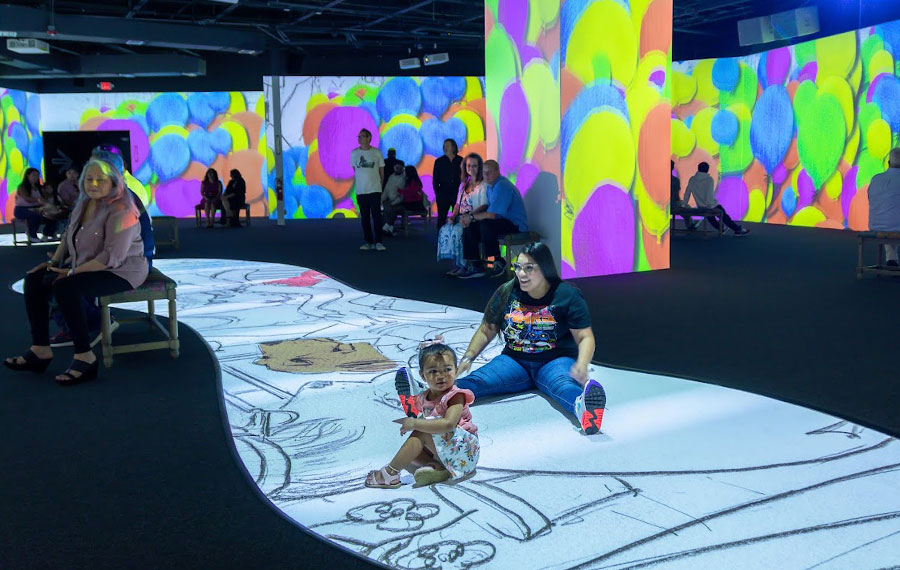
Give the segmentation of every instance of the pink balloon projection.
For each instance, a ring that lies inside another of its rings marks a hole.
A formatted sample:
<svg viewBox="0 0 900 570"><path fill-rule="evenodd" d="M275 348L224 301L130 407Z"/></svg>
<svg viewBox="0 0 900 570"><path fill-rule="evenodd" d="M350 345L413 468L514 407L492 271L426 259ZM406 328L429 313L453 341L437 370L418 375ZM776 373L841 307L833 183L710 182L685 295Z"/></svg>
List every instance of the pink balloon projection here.
<svg viewBox="0 0 900 570"><path fill-rule="evenodd" d="M136 121L120 119L110 119L102 122L95 129L99 131L129 131L130 135L131 157L131 172L137 172L148 158L150 153L150 144L146 134Z"/></svg>
<svg viewBox="0 0 900 570"><path fill-rule="evenodd" d="M188 180L176 178L158 185L155 190L155 200L157 207L168 215L178 217L193 217L195 205L199 203L201 198L200 189L201 184L200 180Z"/></svg>
<svg viewBox="0 0 900 570"><path fill-rule="evenodd" d="M328 176L337 179L346 179L353 178L354 172L350 164L350 155L352 150L358 146L357 136L360 130L364 128L369 130L372 134L371 146L378 148L379 144L379 133L377 125L371 114L363 107L335 107L324 116L320 123L317 135L318 145L318 155L324 170Z"/></svg>
<svg viewBox="0 0 900 570"><path fill-rule="evenodd" d="M716 192L716 199L729 215L733 218L739 220L745 216L749 206L749 195L746 184L742 178L738 176L729 176L721 179Z"/></svg>
<svg viewBox="0 0 900 570"><path fill-rule="evenodd" d="M601 275L630 272L634 271L635 241L635 219L634 202L630 195L617 186L606 184L596 189L586 203L576 219L572 233L573 255L579 275Z"/></svg>
<svg viewBox="0 0 900 570"><path fill-rule="evenodd" d="M520 166L522 162L528 138L529 120L529 110L528 103L520 82L516 81L507 87L501 100L500 113L500 172L504 175L516 172Z"/></svg>

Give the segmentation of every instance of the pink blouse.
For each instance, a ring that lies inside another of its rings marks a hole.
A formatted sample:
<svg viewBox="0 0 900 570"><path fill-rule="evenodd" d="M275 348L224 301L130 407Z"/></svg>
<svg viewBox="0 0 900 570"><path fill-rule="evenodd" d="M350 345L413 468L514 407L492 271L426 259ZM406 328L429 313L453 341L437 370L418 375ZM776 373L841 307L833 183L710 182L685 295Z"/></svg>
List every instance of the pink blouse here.
<svg viewBox="0 0 900 570"><path fill-rule="evenodd" d="M39 189L32 189L26 193L28 193L28 197L23 197L17 190L15 193L15 206L33 207L42 205L43 200Z"/></svg>
<svg viewBox="0 0 900 570"><path fill-rule="evenodd" d="M85 207L91 201L85 200L77 203L64 236L69 253L73 258L73 268L92 260L105 264L110 272L126 280L134 287L138 287L145 281L149 271L149 264L143 254L143 243L140 235L141 227L137 213L129 203L130 197L126 195L123 199L113 203L98 200L94 217L86 224L81 221Z"/></svg>
<svg viewBox="0 0 900 570"><path fill-rule="evenodd" d="M446 413L449 406L448 403L456 394L463 394L465 399L463 411L458 422L458 426L468 432L477 435L477 428L472 421L472 416L469 406L473 403L475 398L473 392L469 390L460 388L455 385L437 401L426 400L427 390L415 396L416 402L424 417L438 417L443 418Z"/></svg>

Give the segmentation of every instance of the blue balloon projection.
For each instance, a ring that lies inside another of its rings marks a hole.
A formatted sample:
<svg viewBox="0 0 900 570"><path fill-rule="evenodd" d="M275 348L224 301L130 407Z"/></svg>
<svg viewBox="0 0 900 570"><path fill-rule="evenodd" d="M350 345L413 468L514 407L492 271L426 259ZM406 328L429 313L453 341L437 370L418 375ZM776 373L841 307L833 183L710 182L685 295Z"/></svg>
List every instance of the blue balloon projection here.
<svg viewBox="0 0 900 570"><path fill-rule="evenodd" d="M751 122L750 135L751 148L754 155L770 174L776 169L783 159L789 148L795 132L793 107L787 90L782 85L773 85L766 88L756 105Z"/></svg>

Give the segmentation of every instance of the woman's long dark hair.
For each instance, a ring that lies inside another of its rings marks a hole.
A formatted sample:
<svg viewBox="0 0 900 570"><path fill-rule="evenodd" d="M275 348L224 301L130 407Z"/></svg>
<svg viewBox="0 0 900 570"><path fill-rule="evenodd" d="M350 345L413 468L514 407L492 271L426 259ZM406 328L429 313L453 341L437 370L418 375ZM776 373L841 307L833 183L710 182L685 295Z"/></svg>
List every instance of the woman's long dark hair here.
<svg viewBox="0 0 900 570"><path fill-rule="evenodd" d="M520 253L530 256L539 267L546 280L550 283L551 287L557 285L562 281L557 270L551 249L542 242L535 242L526 246Z"/></svg>
<svg viewBox="0 0 900 570"><path fill-rule="evenodd" d="M415 167L411 165L405 166L405 172L407 184L414 180L419 183L420 187L422 184L420 179Z"/></svg>
<svg viewBox="0 0 900 570"><path fill-rule="evenodd" d="M23 179L17 189L17 193L24 198L32 198L31 194L33 190L37 190L40 192L42 186L40 180L40 171L36 168L31 167L25 170ZM38 184L32 185L28 180L28 175L33 172L38 173Z"/></svg>
<svg viewBox="0 0 900 570"><path fill-rule="evenodd" d="M212 168L209 168L204 176L204 181L209 182L209 176L211 172L213 175L213 179L212 183L216 186L219 182L219 179L218 174L216 170Z"/></svg>

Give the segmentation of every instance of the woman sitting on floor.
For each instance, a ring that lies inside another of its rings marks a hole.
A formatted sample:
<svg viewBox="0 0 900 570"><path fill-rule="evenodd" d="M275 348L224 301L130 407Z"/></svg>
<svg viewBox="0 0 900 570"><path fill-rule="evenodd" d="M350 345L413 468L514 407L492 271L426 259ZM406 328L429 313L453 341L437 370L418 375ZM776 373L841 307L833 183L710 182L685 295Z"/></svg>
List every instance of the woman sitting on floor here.
<svg viewBox="0 0 900 570"><path fill-rule="evenodd" d="M99 361L91 350L82 298L104 296L132 289L142 284L148 275L148 263L144 257L138 210L126 188L122 173L110 162L93 158L87 164L79 181L81 194L70 219L70 223L50 261L39 264L26 273L24 287L24 299L30 324L33 344L23 357L7 358L4 363L7 367L19 371L44 372L50 364L53 354L49 344L49 304L53 295L70 331L75 349L74 359L66 372L55 377L59 384L72 384L97 377Z"/></svg>
<svg viewBox="0 0 900 570"><path fill-rule="evenodd" d="M587 379L587 368L593 356L595 345L588 308L579 290L559 278L552 254L547 246L539 242L526 246L513 265L516 277L497 289L488 303L481 323L459 363L459 387L473 392L476 398L521 392L535 388L548 395L578 420L584 432L589 435L599 432L607 396L598 381ZM499 333L506 345L502 353L480 368L465 376L473 361Z"/></svg>
<svg viewBox="0 0 900 570"><path fill-rule="evenodd" d="M454 261L455 267L446 274L454 276L464 271L467 267L463 254L463 243L462 238L463 230L460 220L461 215L480 212L487 209L487 200L486 185L483 174L483 159L477 153L470 153L463 162L465 171L462 178L461 187L462 191L459 200L450 221L441 227L438 234L438 259L450 259Z"/></svg>

